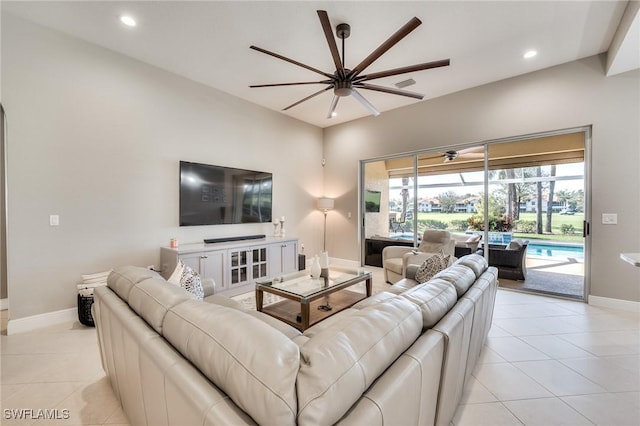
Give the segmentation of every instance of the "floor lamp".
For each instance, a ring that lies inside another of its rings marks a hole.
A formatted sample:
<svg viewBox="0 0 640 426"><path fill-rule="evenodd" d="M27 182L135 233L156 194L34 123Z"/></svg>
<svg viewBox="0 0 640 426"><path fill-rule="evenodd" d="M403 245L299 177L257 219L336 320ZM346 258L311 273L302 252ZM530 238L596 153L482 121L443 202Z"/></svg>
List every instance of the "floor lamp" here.
<svg viewBox="0 0 640 426"><path fill-rule="evenodd" d="M324 215L324 224L323 245L323 251L326 251L326 225L327 211L334 209L334 199L322 197L317 199L317 205L318 209L322 211Z"/></svg>
<svg viewBox="0 0 640 426"><path fill-rule="evenodd" d="M334 200L330 198L323 197L317 199L317 205L318 209L322 211L324 215L323 243L323 251L325 256L327 256L326 251L326 227L327 211L334 209ZM329 304L328 295L325 299L325 304L318 306L318 309L324 311L329 311L333 309ZM328 279L328 275L324 277L326 281ZM327 264L322 267L326 268Z"/></svg>

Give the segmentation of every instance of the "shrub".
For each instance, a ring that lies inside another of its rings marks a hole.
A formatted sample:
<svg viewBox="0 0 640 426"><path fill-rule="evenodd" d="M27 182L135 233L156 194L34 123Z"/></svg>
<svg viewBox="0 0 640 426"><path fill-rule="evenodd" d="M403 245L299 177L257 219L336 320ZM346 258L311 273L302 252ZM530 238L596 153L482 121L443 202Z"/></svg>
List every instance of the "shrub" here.
<svg viewBox="0 0 640 426"><path fill-rule="evenodd" d="M488 221L489 227L489 231L507 232L511 231L513 227L511 218L505 215L501 217L489 216ZM484 230L484 219L482 215L475 215L468 218L469 228L473 230Z"/></svg>
<svg viewBox="0 0 640 426"><path fill-rule="evenodd" d="M458 231L465 231L469 226L468 220L467 220L454 219L450 221L451 228Z"/></svg>
<svg viewBox="0 0 640 426"><path fill-rule="evenodd" d="M420 221L423 222L426 229L437 229L442 230L447 229L447 223L438 220L428 219L429 220Z"/></svg>
<svg viewBox="0 0 640 426"><path fill-rule="evenodd" d="M561 225L560 229L563 235L571 235L575 233L575 228L573 225L569 224L561 224Z"/></svg>
<svg viewBox="0 0 640 426"><path fill-rule="evenodd" d="M519 220L515 222L515 228L518 232L527 233L535 233L536 231L536 221L526 220Z"/></svg>

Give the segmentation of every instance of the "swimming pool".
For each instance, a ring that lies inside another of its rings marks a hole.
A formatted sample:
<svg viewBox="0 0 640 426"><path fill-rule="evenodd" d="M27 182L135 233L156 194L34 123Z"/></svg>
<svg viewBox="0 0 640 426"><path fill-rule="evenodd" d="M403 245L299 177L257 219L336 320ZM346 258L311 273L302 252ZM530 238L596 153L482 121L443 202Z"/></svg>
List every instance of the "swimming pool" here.
<svg viewBox="0 0 640 426"><path fill-rule="evenodd" d="M584 247L581 245L571 245L535 242L530 241L527 250L527 255L543 256L548 257L567 257L579 259L584 259Z"/></svg>
<svg viewBox="0 0 640 426"><path fill-rule="evenodd" d="M550 257L566 257L578 259L584 259L584 246L577 244L558 243L548 242L539 242L530 240L527 249L527 255ZM409 240L409 241L413 239L413 234L409 233L398 233L391 237L396 238Z"/></svg>

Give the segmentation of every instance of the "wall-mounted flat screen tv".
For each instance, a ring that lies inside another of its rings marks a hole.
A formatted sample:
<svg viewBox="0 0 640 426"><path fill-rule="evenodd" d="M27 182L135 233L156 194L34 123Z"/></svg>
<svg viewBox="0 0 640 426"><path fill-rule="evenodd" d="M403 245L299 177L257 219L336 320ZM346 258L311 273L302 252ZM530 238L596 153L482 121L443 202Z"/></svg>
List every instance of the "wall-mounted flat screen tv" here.
<svg viewBox="0 0 640 426"><path fill-rule="evenodd" d="M365 212L372 212L376 213L380 212L381 192L379 191L365 190Z"/></svg>
<svg viewBox="0 0 640 426"><path fill-rule="evenodd" d="M272 173L180 161L180 207L179 216L180 226L214 225L225 224L260 223L272 222Z"/></svg>

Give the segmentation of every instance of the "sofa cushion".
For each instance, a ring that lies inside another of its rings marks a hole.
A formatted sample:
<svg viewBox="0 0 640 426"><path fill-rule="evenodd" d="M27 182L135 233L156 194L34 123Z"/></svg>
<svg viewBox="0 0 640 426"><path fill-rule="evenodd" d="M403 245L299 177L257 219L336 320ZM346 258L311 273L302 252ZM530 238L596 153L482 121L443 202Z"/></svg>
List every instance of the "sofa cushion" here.
<svg viewBox="0 0 640 426"><path fill-rule="evenodd" d="M507 244L506 250L521 250L523 245L521 241L517 240L511 240L508 245Z"/></svg>
<svg viewBox="0 0 640 426"><path fill-rule="evenodd" d="M243 410L259 424L293 425L296 421L297 405L295 387L300 359L299 347L289 338L269 325L239 310L193 300L188 300L171 309L164 318L163 329L164 337Z"/></svg>
<svg viewBox="0 0 640 426"><path fill-rule="evenodd" d="M419 283L424 283L430 279L439 272L448 267L450 255L445 256L442 254L435 254L435 255L428 257L418 268L415 274L415 280Z"/></svg>
<svg viewBox="0 0 640 426"><path fill-rule="evenodd" d="M402 267L403 269L403 260L400 256L396 258L389 258L385 260L384 265L385 268L399 275L403 275Z"/></svg>
<svg viewBox="0 0 640 426"><path fill-rule="evenodd" d="M162 334L162 325L165 316L169 309L187 300L192 299L192 295L181 288L167 283L163 278L153 278L139 282L130 289L128 305L151 326L157 333Z"/></svg>
<svg viewBox="0 0 640 426"><path fill-rule="evenodd" d="M406 300L397 297L361 310L315 335L301 347L301 361L297 381L297 389L299 409L298 424L304 425L333 424L341 418L345 413L361 396L377 377L403 353L420 335L422 324L419 310Z"/></svg>
<svg viewBox="0 0 640 426"><path fill-rule="evenodd" d="M449 282L455 287L458 298L465 294L466 292L476 279L475 272L463 264L454 264L454 265L442 271L434 276L434 278L439 278Z"/></svg>
<svg viewBox="0 0 640 426"><path fill-rule="evenodd" d="M107 279L107 286L115 292L120 298L126 302L128 302L129 292L134 285L142 281L152 278L158 278L161 276L156 272L143 267L131 266L123 266L114 269L109 275Z"/></svg>
<svg viewBox="0 0 640 426"><path fill-rule="evenodd" d="M475 274L476 278L478 277L487 269L488 265L487 260L483 256L476 254L472 254L461 257L455 264L460 264L468 267L472 269Z"/></svg>
<svg viewBox="0 0 640 426"><path fill-rule="evenodd" d="M457 302L457 294L453 285L446 281L434 278L426 283L418 285L402 293L401 296L419 307L421 311L423 319L423 331L434 326Z"/></svg>

